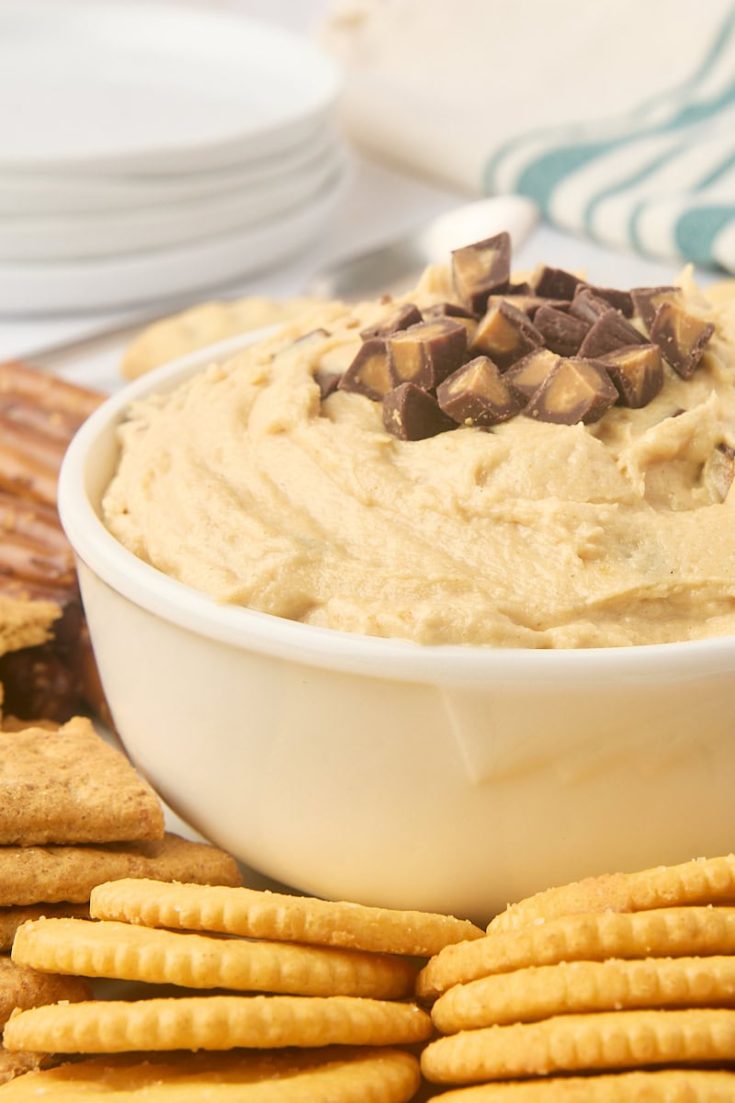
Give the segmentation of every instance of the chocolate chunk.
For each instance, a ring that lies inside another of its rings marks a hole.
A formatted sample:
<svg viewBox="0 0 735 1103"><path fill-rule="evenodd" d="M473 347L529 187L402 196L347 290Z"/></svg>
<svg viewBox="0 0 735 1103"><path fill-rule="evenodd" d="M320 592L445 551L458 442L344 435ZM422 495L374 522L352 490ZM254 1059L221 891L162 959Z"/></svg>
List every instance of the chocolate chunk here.
<svg viewBox="0 0 735 1103"><path fill-rule="evenodd" d="M509 282L506 289L506 294L511 296L522 295L530 295L534 294L534 290L529 282L523 280L522 282L514 283Z"/></svg>
<svg viewBox="0 0 735 1103"><path fill-rule="evenodd" d="M273 360L274 364L287 360L293 355L295 350L303 351L313 345L315 347L322 344L325 338L331 336L326 329L318 328L304 334L292 342L280 348L273 356Z"/></svg>
<svg viewBox="0 0 735 1103"><path fill-rule="evenodd" d="M461 320L468 319L477 320L477 316L470 310L459 304L451 302L440 302L429 307L425 312L427 316L443 316Z"/></svg>
<svg viewBox="0 0 735 1103"><path fill-rule="evenodd" d="M572 425L582 422L586 424L598 420L616 400L618 396L617 390L603 368L586 359L570 358L560 360L534 394L524 411L524 415L537 420L559 424Z"/></svg>
<svg viewBox="0 0 735 1103"><path fill-rule="evenodd" d="M646 344L646 338L626 320L619 311L609 308L592 325L579 348L579 355L584 358L597 358L617 349L634 344Z"/></svg>
<svg viewBox="0 0 735 1103"><path fill-rule="evenodd" d="M454 284L461 302L478 314L485 309L488 297L494 291L504 290L508 284L510 273L511 241L507 231L495 236L453 251L452 262Z"/></svg>
<svg viewBox="0 0 735 1103"><path fill-rule="evenodd" d="M316 343L318 339L321 339L330 336L329 331L321 327L319 327L302 335L298 338L288 347L291 348L298 345Z"/></svg>
<svg viewBox="0 0 735 1103"><path fill-rule="evenodd" d="M387 315L382 321L371 327L366 328L360 331L361 337L366 340L374 338L385 338L396 332L406 329L413 325L421 323L423 319L421 312L413 303L407 303L398 307Z"/></svg>
<svg viewBox="0 0 735 1103"><path fill-rule="evenodd" d="M526 315L508 302L504 300L490 308L480 321L472 345L473 351L488 355L502 372L533 349L543 345L543 337Z"/></svg>
<svg viewBox="0 0 735 1103"><path fill-rule="evenodd" d="M315 373L314 378L319 387L322 402L338 389L342 376L340 373L328 372L318 368Z"/></svg>
<svg viewBox="0 0 735 1103"><path fill-rule="evenodd" d="M463 325L447 318L436 318L395 334L387 339L391 382L395 387L405 382L411 382L428 391L433 389L461 365L466 357L467 347L467 332Z"/></svg>
<svg viewBox="0 0 735 1103"><path fill-rule="evenodd" d="M651 330L651 340L658 345L666 360L684 380L690 378L699 365L706 346L714 332L714 325L703 321L687 312L672 302L664 302L657 310Z"/></svg>
<svg viewBox="0 0 735 1103"><path fill-rule="evenodd" d="M488 357L480 356L465 364L444 381L437 389L437 400L441 409L457 423L466 425L491 426L507 420L519 412L522 403L508 386L496 365Z"/></svg>
<svg viewBox="0 0 735 1103"><path fill-rule="evenodd" d="M649 332L653 324L657 310L666 302L672 302L679 306L683 296L680 288L672 286L659 286L657 287L646 287L633 289L631 295L636 313L641 319Z"/></svg>
<svg viewBox="0 0 735 1103"><path fill-rule="evenodd" d="M426 320L438 317L447 317L464 326L467 331L467 340L469 346L477 329L477 317L470 311L461 305L449 302L442 302L429 308L424 312Z"/></svg>
<svg viewBox="0 0 735 1103"><path fill-rule="evenodd" d="M537 310L534 319L534 324L542 335L544 342L548 349L562 356L571 356L577 353L590 327L589 323L545 304Z"/></svg>
<svg viewBox="0 0 735 1103"><path fill-rule="evenodd" d="M611 309L609 303L595 294L582 284L574 297L569 310L571 315L592 325L603 315Z"/></svg>
<svg viewBox="0 0 735 1103"><path fill-rule="evenodd" d="M380 401L392 387L389 371L388 354L385 340L375 338L364 342L338 384L340 390L360 394L375 401Z"/></svg>
<svg viewBox="0 0 735 1103"><path fill-rule="evenodd" d="M573 300L577 286L581 282L580 278L565 270L544 266L533 276L532 283L536 294L544 298L567 300Z"/></svg>
<svg viewBox="0 0 735 1103"><path fill-rule="evenodd" d="M559 308L567 308L570 304L568 300L549 300L532 294L522 295L511 295L504 293L497 295L492 295L488 298L487 309L497 306L502 302L508 303L534 320L536 312L544 305L549 305Z"/></svg>
<svg viewBox="0 0 735 1103"><path fill-rule="evenodd" d="M719 503L724 501L727 496L735 474L735 449L722 442L713 451L703 467L702 476L703 483L708 491L713 502Z"/></svg>
<svg viewBox="0 0 735 1103"><path fill-rule="evenodd" d="M383 423L388 432L402 440L411 441L421 440L455 428L455 422L443 413L434 397L411 382L406 382L391 390L383 399Z"/></svg>
<svg viewBox="0 0 735 1103"><path fill-rule="evenodd" d="M663 387L664 379L663 363L659 349L654 344L638 344L618 349L599 358L618 391L621 404L631 408L640 408L646 405L656 397Z"/></svg>
<svg viewBox="0 0 735 1103"><path fill-rule="evenodd" d="M560 361L559 356L544 347L535 350L512 366L504 375L505 380L513 392L525 399L530 399L534 393Z"/></svg>
<svg viewBox="0 0 735 1103"><path fill-rule="evenodd" d="M631 292L612 288L604 288L584 283L583 288L588 290L596 297L606 302L613 308L619 311L627 318L632 318L634 311L634 306Z"/></svg>

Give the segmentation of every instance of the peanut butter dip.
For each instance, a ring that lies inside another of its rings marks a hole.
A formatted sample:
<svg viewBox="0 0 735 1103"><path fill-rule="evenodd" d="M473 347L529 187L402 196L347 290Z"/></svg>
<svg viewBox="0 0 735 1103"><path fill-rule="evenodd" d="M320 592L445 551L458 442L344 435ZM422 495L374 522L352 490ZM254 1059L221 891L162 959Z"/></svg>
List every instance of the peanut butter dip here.
<svg viewBox="0 0 735 1103"><path fill-rule="evenodd" d="M717 326L697 372L684 380L666 365L663 389L642 409L614 406L592 424L555 424L517 415L489 430L467 425L420 440L400 440L385 429L379 401L337 389L322 401L316 378L344 370L360 348L360 329L375 325L397 304L323 305L224 364L214 364L171 392L138 402L120 431L121 462L103 501L104 522L130 551L172 577L225 602L318 626L421 643L560 648L647 644L735 634L735 491L731 487L735 426L735 296L710 302L684 277L687 310ZM447 270L430 268L409 300L421 309L455 297Z"/></svg>

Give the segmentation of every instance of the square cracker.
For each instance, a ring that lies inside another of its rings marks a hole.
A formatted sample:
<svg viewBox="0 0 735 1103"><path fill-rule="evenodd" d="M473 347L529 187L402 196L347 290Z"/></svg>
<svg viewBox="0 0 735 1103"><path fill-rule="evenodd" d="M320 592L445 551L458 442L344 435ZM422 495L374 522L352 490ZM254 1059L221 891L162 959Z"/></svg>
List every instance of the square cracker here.
<svg viewBox="0 0 735 1103"><path fill-rule="evenodd" d="M51 904L43 902L22 906L0 907L0 953L7 953L11 949L16 931L23 923L41 918L89 918L89 908L88 903L79 903L59 902Z"/></svg>
<svg viewBox="0 0 735 1103"><path fill-rule="evenodd" d="M236 862L228 853L208 844L192 842L167 833L162 840L110 844L105 846L0 847L0 906L10 906L61 902L82 903L88 901L92 888L105 882L129 877L204 884L238 886L243 882Z"/></svg>
<svg viewBox="0 0 735 1103"><path fill-rule="evenodd" d="M106 744L96 733L86 718L74 718L56 732L35 728L11 732L0 732L0 844L27 846L51 843L99 843L162 838L164 831L162 807L154 791L135 771L123 755Z"/></svg>

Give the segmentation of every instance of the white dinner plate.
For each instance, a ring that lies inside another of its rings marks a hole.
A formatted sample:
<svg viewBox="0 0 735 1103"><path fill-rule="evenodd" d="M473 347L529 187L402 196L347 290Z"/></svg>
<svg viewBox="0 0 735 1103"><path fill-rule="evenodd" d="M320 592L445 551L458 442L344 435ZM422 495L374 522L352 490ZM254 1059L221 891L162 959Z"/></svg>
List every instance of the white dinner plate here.
<svg viewBox="0 0 735 1103"><path fill-rule="evenodd" d="M241 189L184 201L115 212L22 218L0 215L0 262L53 262L116 257L181 246L212 236L239 231L273 220L299 206L308 207L333 186L343 171L344 157L336 155L300 177L267 182L249 190Z"/></svg>
<svg viewBox="0 0 735 1103"><path fill-rule="evenodd" d="M288 176L295 182L336 157L341 144L329 129L283 153L212 171L141 176L135 174L99 175L88 173L19 172L3 169L0 175L0 216L26 217L131 210L145 206L179 202L264 186Z"/></svg>
<svg viewBox="0 0 735 1103"><path fill-rule="evenodd" d="M178 248L96 261L49 264L0 263L0 312L21 317L78 311L88 313L94 310L123 308L177 295L201 291L273 266L304 248L317 236L329 219L342 194L347 173L343 173L312 203L301 206L268 222Z"/></svg>
<svg viewBox="0 0 735 1103"><path fill-rule="evenodd" d="M0 10L0 169L156 173L211 169L286 151L320 131L334 104L340 83L335 65L313 45L282 30L234 13L197 7L116 0L2 0Z"/></svg>

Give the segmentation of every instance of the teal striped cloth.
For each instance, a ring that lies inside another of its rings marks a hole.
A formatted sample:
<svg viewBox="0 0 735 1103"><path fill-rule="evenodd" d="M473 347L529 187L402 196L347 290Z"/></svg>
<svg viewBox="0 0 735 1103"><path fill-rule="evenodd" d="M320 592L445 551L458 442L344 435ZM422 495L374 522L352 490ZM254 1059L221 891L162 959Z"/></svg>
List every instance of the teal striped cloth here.
<svg viewBox="0 0 735 1103"><path fill-rule="evenodd" d="M735 4L711 36L706 51L692 59L691 77L618 116L576 126L547 127L509 140L490 156L484 174L484 189L488 194L517 193L533 199L548 219L559 227L589 236L606 245L631 248L653 256L682 259L703 266L735 273ZM707 12L707 0L702 0L703 15ZM621 70L620 80L625 82L627 74Z"/></svg>

